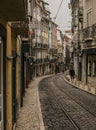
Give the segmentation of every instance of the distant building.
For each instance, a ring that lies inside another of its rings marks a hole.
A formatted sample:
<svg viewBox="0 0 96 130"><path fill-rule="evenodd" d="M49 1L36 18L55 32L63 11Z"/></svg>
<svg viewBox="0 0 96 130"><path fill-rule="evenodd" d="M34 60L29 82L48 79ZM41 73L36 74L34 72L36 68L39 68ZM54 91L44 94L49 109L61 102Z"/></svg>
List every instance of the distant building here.
<svg viewBox="0 0 96 130"><path fill-rule="evenodd" d="M64 47L63 43L64 43L62 38L62 34L61 30L57 30L57 45L58 59L57 63L60 67L60 70L58 71L62 71L64 68L64 53L63 53L64 51Z"/></svg>
<svg viewBox="0 0 96 130"><path fill-rule="evenodd" d="M50 13L46 8L44 4L44 1L36 0L35 2L35 6L33 8L33 13L32 11L33 15L32 20L30 23L31 24L33 24L33 28L32 29L34 32L34 36L31 35L31 41L30 39L31 47L31 51L30 55L32 56L33 60L32 70L33 76L37 76L44 75L49 73L49 62L48 51L49 45L48 41L49 37L49 27Z"/></svg>
<svg viewBox="0 0 96 130"><path fill-rule="evenodd" d="M55 64L56 64L58 59L57 50L57 24L55 23L51 20L50 19L49 26L49 50L50 64L50 71L51 73L55 73Z"/></svg>
<svg viewBox="0 0 96 130"><path fill-rule="evenodd" d="M64 34L64 57L65 65L68 67L70 67L71 59L71 51L70 53L71 43L72 39L70 35L66 34Z"/></svg>

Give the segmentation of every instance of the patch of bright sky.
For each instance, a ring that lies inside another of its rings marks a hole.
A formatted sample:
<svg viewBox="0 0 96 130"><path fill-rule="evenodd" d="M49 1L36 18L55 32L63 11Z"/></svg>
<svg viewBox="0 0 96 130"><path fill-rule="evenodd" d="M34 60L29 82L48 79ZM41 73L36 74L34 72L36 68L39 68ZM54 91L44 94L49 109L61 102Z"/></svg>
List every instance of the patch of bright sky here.
<svg viewBox="0 0 96 130"><path fill-rule="evenodd" d="M70 0L63 0L62 4L58 13L57 17L55 21L58 26L58 28L62 30L63 31L71 29L71 9L68 8L68 3L70 3ZM61 0L45 0L45 2L49 3L49 9L51 13L51 16L54 22L54 18L56 15L61 2Z"/></svg>

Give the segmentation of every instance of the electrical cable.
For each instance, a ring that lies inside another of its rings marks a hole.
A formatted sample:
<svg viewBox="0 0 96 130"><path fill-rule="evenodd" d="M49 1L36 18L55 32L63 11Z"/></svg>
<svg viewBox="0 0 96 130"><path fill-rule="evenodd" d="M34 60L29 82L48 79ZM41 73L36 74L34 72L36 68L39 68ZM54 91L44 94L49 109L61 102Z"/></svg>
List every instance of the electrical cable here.
<svg viewBox="0 0 96 130"><path fill-rule="evenodd" d="M55 18L54 16L55 21L57 17L60 9L63 2L63 0L61 0L61 2L57 12Z"/></svg>

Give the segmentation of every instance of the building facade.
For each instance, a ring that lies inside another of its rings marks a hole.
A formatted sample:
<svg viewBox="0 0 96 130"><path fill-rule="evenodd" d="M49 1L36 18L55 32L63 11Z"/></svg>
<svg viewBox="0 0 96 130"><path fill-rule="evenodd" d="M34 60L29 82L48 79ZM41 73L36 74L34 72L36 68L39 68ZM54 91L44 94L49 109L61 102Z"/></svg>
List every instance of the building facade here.
<svg viewBox="0 0 96 130"><path fill-rule="evenodd" d="M77 33L80 35L76 35L74 32L74 29L72 25L73 37L72 43L73 47L73 53L75 54L76 50L75 44L74 44L75 42L77 46L77 63L76 61L76 60L73 62L78 65L74 65L76 73L78 76L79 74L78 79L85 83L91 83L91 81L94 81L96 74L96 42L95 36L96 31L95 30L96 18L95 13L96 15L96 6L95 8L96 1L94 0L90 1L92 0L80 1L82 0L77 1L71 0L72 9L72 13L73 17L72 22L75 23L74 20L74 9L76 10L77 8L78 19L79 22L78 22L76 27L78 28L77 31ZM75 55L74 56L73 55L74 59L76 58ZM79 1L79 4L76 4L76 2L78 3ZM75 8L72 7L76 6L75 7Z"/></svg>
<svg viewBox="0 0 96 130"><path fill-rule="evenodd" d="M49 50L50 64L50 73L55 73L55 66L58 61L58 54L57 41L57 24L51 20L50 19L49 28Z"/></svg>
<svg viewBox="0 0 96 130"><path fill-rule="evenodd" d="M83 82L88 83L90 83L90 78L95 78L96 74L96 38L95 40L96 36L96 28L95 30L96 26L96 1L94 0L90 0L86 1L83 1L83 8L84 6L83 15L83 20L84 18L83 25L83 46L82 55L83 53L82 60L82 65L83 63L82 72L83 72L82 74L82 78Z"/></svg>
<svg viewBox="0 0 96 130"><path fill-rule="evenodd" d="M78 68L81 68L82 64L80 58L82 46L81 33L83 32L81 32L83 28L83 1L81 0L75 0L77 1L73 0L69 1L71 2L72 14L72 38L71 49L72 59L71 57L75 71L75 73L78 78L78 80L81 80L81 70Z"/></svg>
<svg viewBox="0 0 96 130"><path fill-rule="evenodd" d="M35 19L37 21L37 25L38 27L34 29L35 33L35 36L32 40L33 43L32 48L32 53L34 61L34 72L33 72L34 74L32 75L37 76L44 75L49 73L49 64L48 51L49 45L48 41L49 31L49 18L50 12L46 10L44 3L44 1L41 1L37 0L35 3L35 8L33 10L33 20Z"/></svg>
<svg viewBox="0 0 96 130"><path fill-rule="evenodd" d="M64 35L64 62L67 70L68 69L69 69L71 64L71 67L73 63L71 61L71 55L70 51L71 45L71 40L72 42L71 36L66 33Z"/></svg>
<svg viewBox="0 0 96 130"><path fill-rule="evenodd" d="M61 30L57 30L57 49L58 61L57 63L60 67L60 71L59 69L60 72L64 70L64 44L62 36L62 34Z"/></svg>
<svg viewBox="0 0 96 130"><path fill-rule="evenodd" d="M19 67L20 69L20 58L19 56L20 52L19 48L22 42L21 38L17 35L23 31L18 30L18 26L14 29L12 22L13 24L13 21L17 22L18 21L25 21L26 17L26 6L24 5L27 5L23 0L19 1L17 5L17 1L15 1L9 0L7 4L6 1L2 1L0 5L0 45L0 102L1 100L0 107L0 129L3 130L11 130L15 128L15 126L18 110L19 112L20 104L20 87L21 89L20 80L20 76L21 78ZM18 5L18 9L17 7ZM21 27L20 25L19 27ZM11 5L13 6L10 6Z"/></svg>

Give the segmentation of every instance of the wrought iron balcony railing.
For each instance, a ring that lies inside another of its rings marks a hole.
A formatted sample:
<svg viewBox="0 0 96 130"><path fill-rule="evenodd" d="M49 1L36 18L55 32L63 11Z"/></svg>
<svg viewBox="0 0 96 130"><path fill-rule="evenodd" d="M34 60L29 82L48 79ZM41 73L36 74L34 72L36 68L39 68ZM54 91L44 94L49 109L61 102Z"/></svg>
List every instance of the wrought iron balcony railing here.
<svg viewBox="0 0 96 130"><path fill-rule="evenodd" d="M96 40L96 24L95 24L92 26L93 30L93 36Z"/></svg>
<svg viewBox="0 0 96 130"><path fill-rule="evenodd" d="M37 48L40 49L38 48L43 49L48 49L49 47L49 45L48 44L38 43L34 43L34 44L33 48Z"/></svg>
<svg viewBox="0 0 96 130"><path fill-rule="evenodd" d="M90 40L94 39L93 38L93 30L92 26L90 26L86 28L83 30L83 38L85 41Z"/></svg>
<svg viewBox="0 0 96 130"><path fill-rule="evenodd" d="M36 59L35 64L39 64L42 63L42 59L40 58L41 59Z"/></svg>
<svg viewBox="0 0 96 130"><path fill-rule="evenodd" d="M51 54L57 54L57 49L55 48L51 48L50 51Z"/></svg>
<svg viewBox="0 0 96 130"><path fill-rule="evenodd" d="M83 19L83 7L79 7L79 20L82 21Z"/></svg>
<svg viewBox="0 0 96 130"><path fill-rule="evenodd" d="M37 64L45 63L50 61L49 58L39 58L41 59L36 59L34 63Z"/></svg>
<svg viewBox="0 0 96 130"><path fill-rule="evenodd" d="M42 44L42 48L44 49L48 49L49 47L49 45L47 44Z"/></svg>
<svg viewBox="0 0 96 130"><path fill-rule="evenodd" d="M83 7L79 7L79 15L82 16L83 16Z"/></svg>
<svg viewBox="0 0 96 130"><path fill-rule="evenodd" d="M44 62L49 62L49 58L44 58Z"/></svg>
<svg viewBox="0 0 96 130"><path fill-rule="evenodd" d="M37 48L41 48L42 47L42 43L35 43L35 47Z"/></svg>

